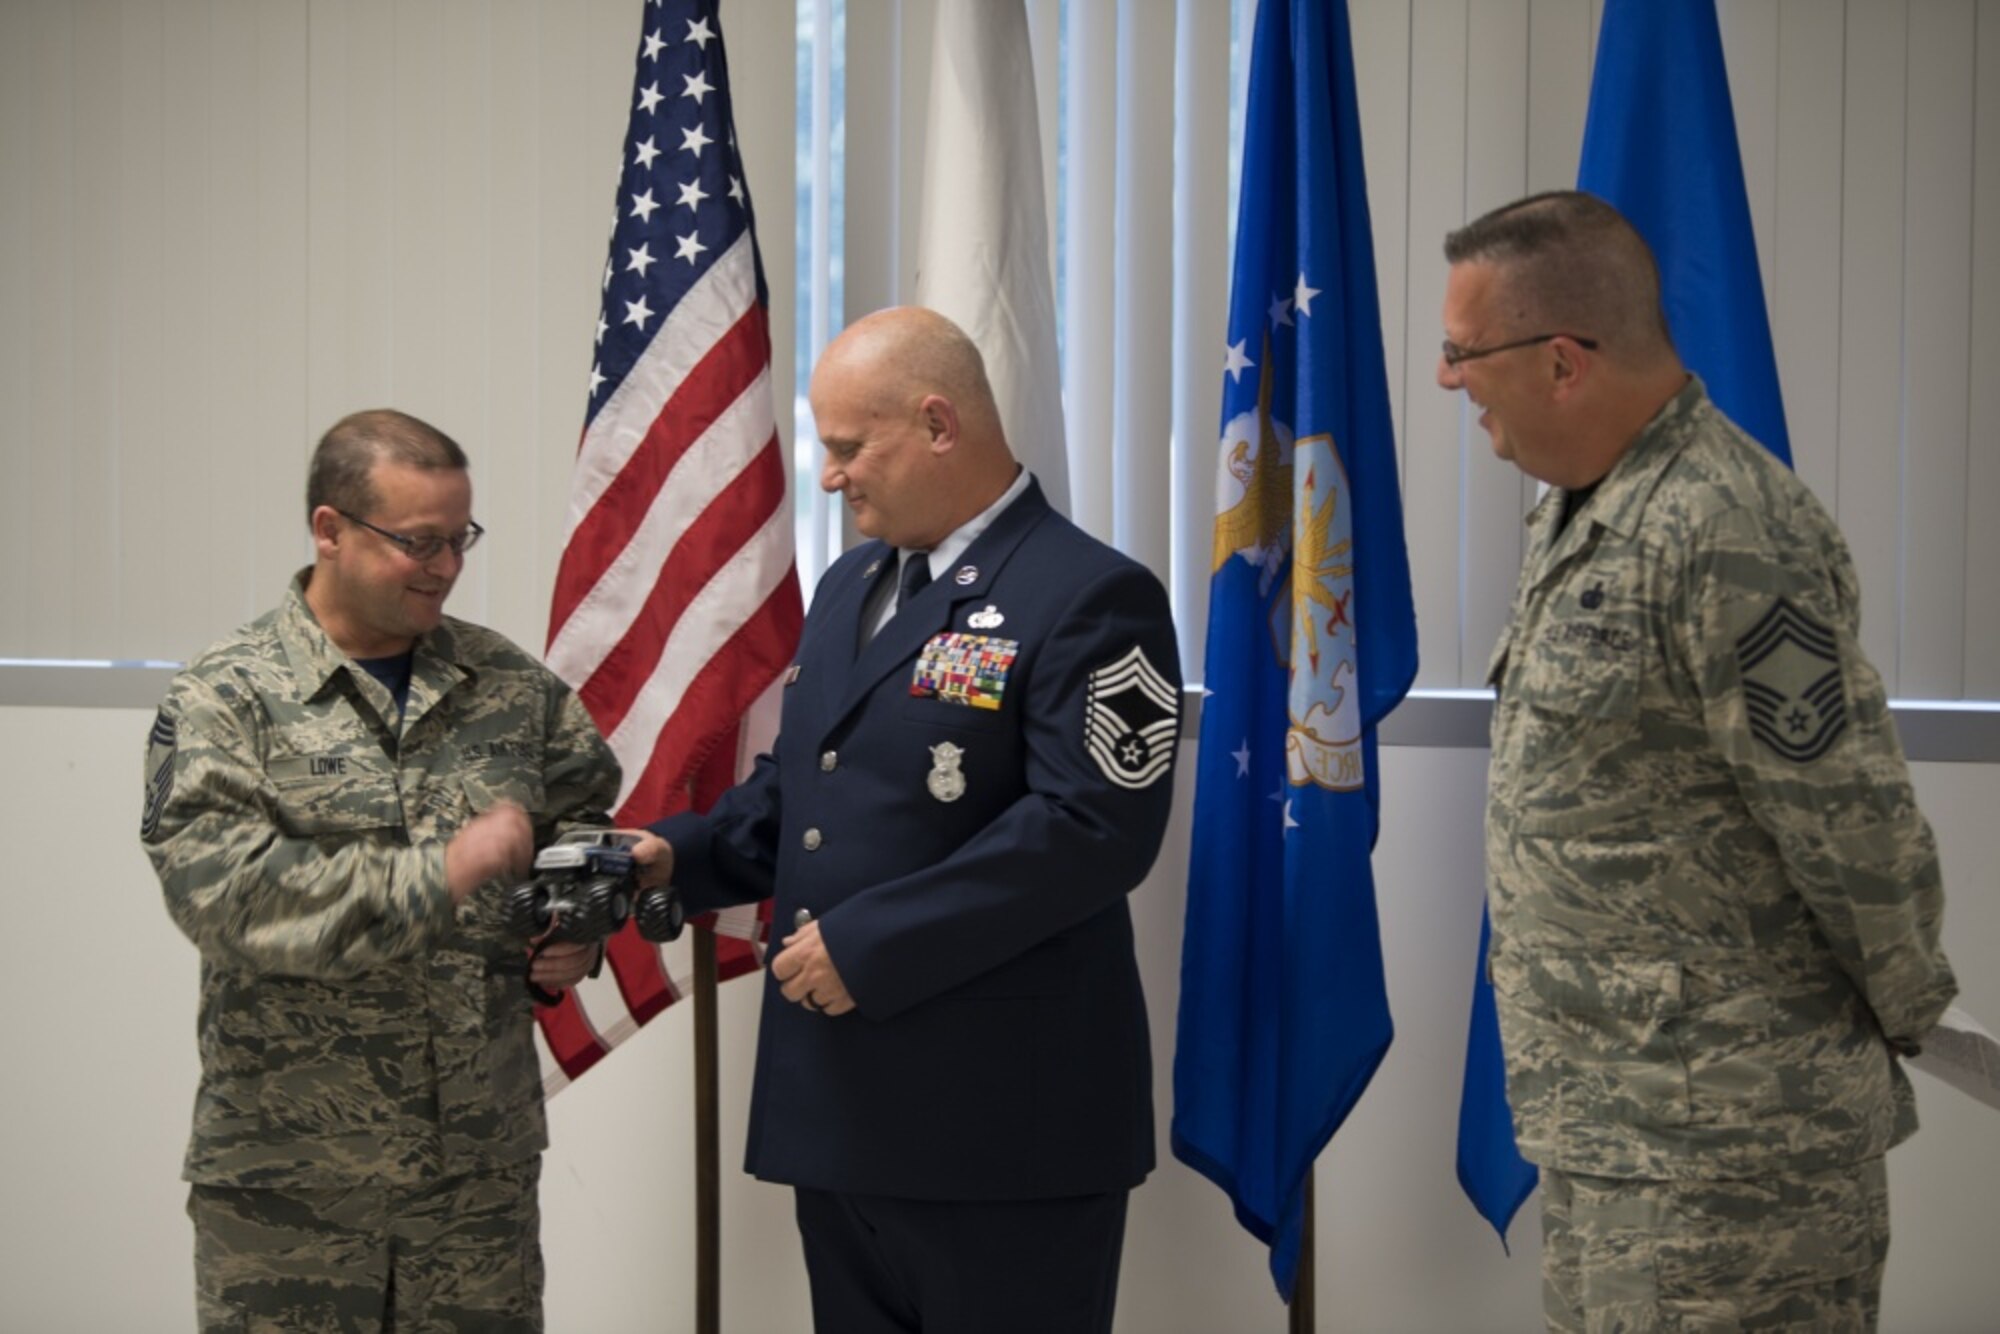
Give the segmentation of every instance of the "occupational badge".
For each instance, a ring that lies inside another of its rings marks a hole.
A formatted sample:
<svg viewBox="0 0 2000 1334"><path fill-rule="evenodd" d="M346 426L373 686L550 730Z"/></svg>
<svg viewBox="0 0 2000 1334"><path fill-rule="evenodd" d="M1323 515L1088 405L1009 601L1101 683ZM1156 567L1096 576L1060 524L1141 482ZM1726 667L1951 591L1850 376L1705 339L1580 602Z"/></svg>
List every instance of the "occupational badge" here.
<svg viewBox="0 0 2000 1334"><path fill-rule="evenodd" d="M954 582L961 586L968 586L977 581L980 572L976 566L968 564L959 568L954 575Z"/></svg>
<svg viewBox="0 0 2000 1334"><path fill-rule="evenodd" d="M863 571L863 579L872 579L882 567L883 561L878 558L870 563Z"/></svg>
<svg viewBox="0 0 2000 1334"><path fill-rule="evenodd" d="M1779 597L1768 612L1736 642L1751 734L1783 759L1802 764L1822 757L1844 730L1847 720L1841 664L1836 633Z"/></svg>
<svg viewBox="0 0 2000 1334"><path fill-rule="evenodd" d="M958 800L965 792L966 780L961 768L964 749L947 740L929 748L934 763L927 777L927 789L936 800L948 803Z"/></svg>
<svg viewBox="0 0 2000 1334"><path fill-rule="evenodd" d="M971 629L986 630L997 628L1004 623L1005 617L994 605L989 604L982 610L969 615L967 623Z"/></svg>
<svg viewBox="0 0 2000 1334"><path fill-rule="evenodd" d="M1105 776L1116 785L1135 790L1149 787L1169 770L1177 738L1179 699L1172 685L1153 667L1141 647L1135 644L1124 656L1089 673L1085 723L1085 748Z"/></svg>

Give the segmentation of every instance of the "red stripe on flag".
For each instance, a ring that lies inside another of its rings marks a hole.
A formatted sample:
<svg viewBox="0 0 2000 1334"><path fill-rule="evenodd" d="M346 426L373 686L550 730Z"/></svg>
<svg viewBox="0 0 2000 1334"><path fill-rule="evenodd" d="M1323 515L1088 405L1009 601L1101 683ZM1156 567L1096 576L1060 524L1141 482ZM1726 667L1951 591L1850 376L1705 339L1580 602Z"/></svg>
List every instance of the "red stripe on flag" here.
<svg viewBox="0 0 2000 1334"><path fill-rule="evenodd" d="M629 923L607 941L607 958L628 1011L635 1022L642 1025L679 998L663 965L659 946L644 939L639 933L635 923Z"/></svg>
<svg viewBox="0 0 2000 1334"><path fill-rule="evenodd" d="M710 582L768 522L782 504L785 491L784 467L776 434L742 472L725 486L680 537L659 570L649 594L627 630L577 693L606 736L616 731L656 667L681 616ZM735 723L738 711L703 711L704 700L684 698L673 710L676 717L689 713L709 719L709 726ZM743 706L756 698L753 691Z"/></svg>
<svg viewBox="0 0 2000 1334"><path fill-rule="evenodd" d="M574 1080L608 1054L609 1050L591 1026L573 992L565 992L558 1004L551 1006L537 1005L534 1010L547 1047L558 1066L569 1079Z"/></svg>
<svg viewBox="0 0 2000 1334"><path fill-rule="evenodd" d="M687 784L714 753L720 740L733 734L734 724L789 661L798 638L803 613L795 580L787 578L699 671L647 757L646 766L621 809L621 819L657 820L660 811L683 809Z"/></svg>
<svg viewBox="0 0 2000 1334"><path fill-rule="evenodd" d="M638 531L673 466L769 367L769 341L763 308L754 304L717 342L676 388L618 475L605 489L566 542L552 599L550 642Z"/></svg>

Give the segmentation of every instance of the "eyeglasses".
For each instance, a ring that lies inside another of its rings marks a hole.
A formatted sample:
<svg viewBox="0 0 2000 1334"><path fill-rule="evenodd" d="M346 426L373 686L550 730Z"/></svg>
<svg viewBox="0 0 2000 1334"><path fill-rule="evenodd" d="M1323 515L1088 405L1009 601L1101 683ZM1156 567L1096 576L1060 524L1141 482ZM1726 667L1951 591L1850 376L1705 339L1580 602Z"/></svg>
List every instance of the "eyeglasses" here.
<svg viewBox="0 0 2000 1334"><path fill-rule="evenodd" d="M475 546L486 530L474 521L462 532L448 536L425 535L413 536L394 532L380 527L344 510L336 510L341 516L395 544L412 561L422 565L434 560L447 549L459 557Z"/></svg>
<svg viewBox="0 0 2000 1334"><path fill-rule="evenodd" d="M1596 340L1563 332L1550 332L1527 337L1484 348L1465 348L1446 338L1442 343L1442 356L1446 367L1456 368L1465 362L1484 358L1505 351L1548 342L1558 338L1568 338L1585 349L1594 351L1599 347Z"/></svg>

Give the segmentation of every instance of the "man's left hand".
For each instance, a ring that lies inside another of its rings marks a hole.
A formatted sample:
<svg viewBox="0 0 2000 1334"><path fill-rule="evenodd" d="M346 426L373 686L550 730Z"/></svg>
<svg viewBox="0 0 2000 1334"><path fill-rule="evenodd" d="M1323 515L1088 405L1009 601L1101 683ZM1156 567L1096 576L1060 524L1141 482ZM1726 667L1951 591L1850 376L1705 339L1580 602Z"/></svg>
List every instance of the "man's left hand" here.
<svg viewBox="0 0 2000 1334"><path fill-rule="evenodd" d="M782 939L782 949L772 962L772 971L781 984L781 993L786 999L831 1016L841 1015L856 1008L821 938L819 924L814 920Z"/></svg>
<svg viewBox="0 0 2000 1334"><path fill-rule="evenodd" d="M599 948L599 944L565 941L548 944L533 960L529 972L530 981L547 991L556 992L575 986L586 976L595 963Z"/></svg>

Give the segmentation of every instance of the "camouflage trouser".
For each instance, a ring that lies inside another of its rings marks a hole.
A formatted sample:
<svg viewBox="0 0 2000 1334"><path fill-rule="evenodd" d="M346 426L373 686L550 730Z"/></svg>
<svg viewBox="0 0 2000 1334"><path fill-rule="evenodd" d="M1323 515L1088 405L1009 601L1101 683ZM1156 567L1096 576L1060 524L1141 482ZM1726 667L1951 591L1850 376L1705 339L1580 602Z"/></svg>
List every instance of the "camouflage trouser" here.
<svg viewBox="0 0 2000 1334"><path fill-rule="evenodd" d="M1876 1329L1881 1279L1889 1242L1885 1161L1879 1159L1819 1173L1731 1181L1667 1181L1614 1179L1542 1170L1544 1303L1549 1329L1568 1332L1793 1330L1835 1334Z"/></svg>
<svg viewBox="0 0 2000 1334"><path fill-rule="evenodd" d="M197 1306L200 1330L336 1334L475 1330L506 1334L541 1331L542 1270L537 1193L539 1158L508 1168L412 1188L359 1185L351 1188L283 1191L194 1185L187 1209L194 1224Z"/></svg>

